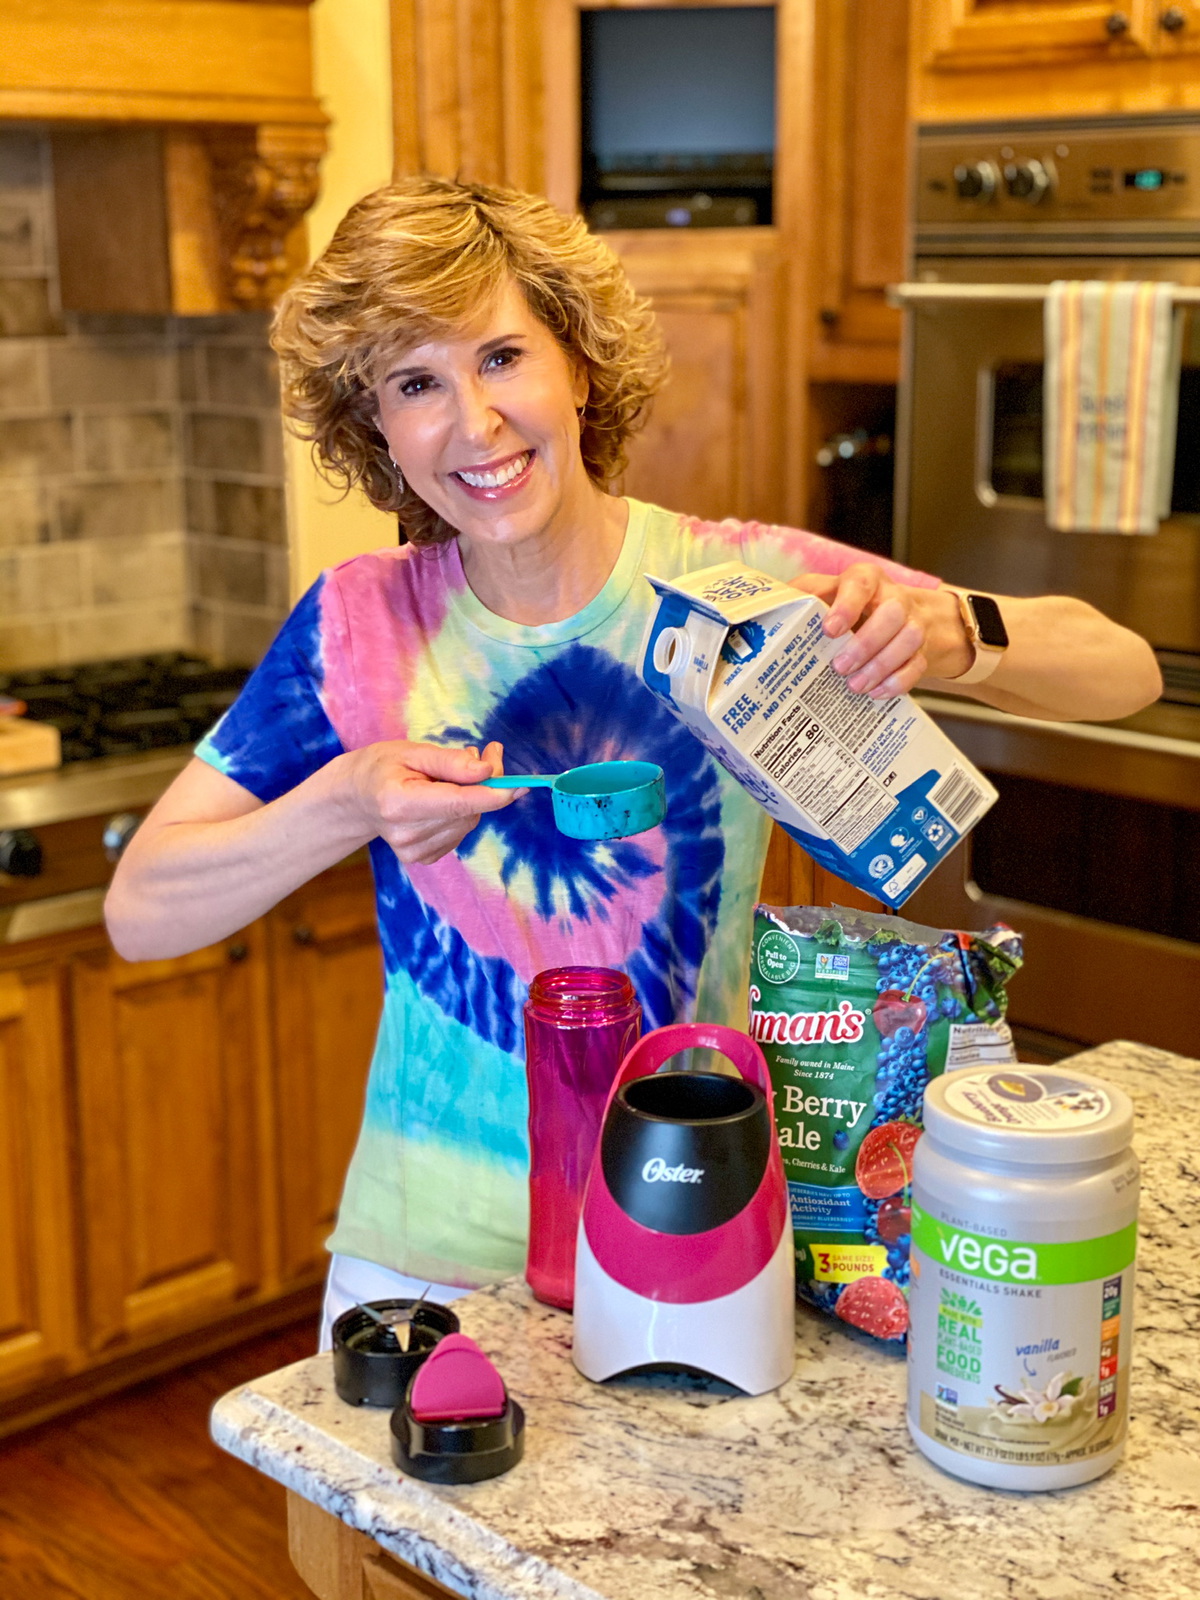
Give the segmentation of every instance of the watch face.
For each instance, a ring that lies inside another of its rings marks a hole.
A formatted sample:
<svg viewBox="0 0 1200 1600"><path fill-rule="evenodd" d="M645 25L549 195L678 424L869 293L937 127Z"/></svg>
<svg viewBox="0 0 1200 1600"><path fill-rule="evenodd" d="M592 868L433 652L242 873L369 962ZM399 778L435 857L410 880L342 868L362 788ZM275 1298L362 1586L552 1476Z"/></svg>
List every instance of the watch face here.
<svg viewBox="0 0 1200 1600"><path fill-rule="evenodd" d="M981 643L989 647L1002 649L1007 648L1009 641L1006 629L998 605L990 596L971 594L968 598L977 626Z"/></svg>

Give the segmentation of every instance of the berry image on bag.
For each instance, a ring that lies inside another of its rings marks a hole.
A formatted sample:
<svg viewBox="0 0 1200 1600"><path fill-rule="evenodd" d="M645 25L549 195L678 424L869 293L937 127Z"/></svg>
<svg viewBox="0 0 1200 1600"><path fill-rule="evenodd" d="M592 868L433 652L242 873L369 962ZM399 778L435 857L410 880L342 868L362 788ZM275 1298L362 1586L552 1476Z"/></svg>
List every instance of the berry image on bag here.
<svg viewBox="0 0 1200 1600"><path fill-rule="evenodd" d="M799 1297L882 1340L903 1340L907 1334L912 1154L920 1133L925 1084L945 1070L1013 1064L1017 1059L1005 1017L1007 982L1022 963L1021 938L1002 924L978 934L925 928L895 916L832 907L760 907L756 908L751 960L749 1033L764 1049L775 1091L775 1113L795 1232Z"/></svg>

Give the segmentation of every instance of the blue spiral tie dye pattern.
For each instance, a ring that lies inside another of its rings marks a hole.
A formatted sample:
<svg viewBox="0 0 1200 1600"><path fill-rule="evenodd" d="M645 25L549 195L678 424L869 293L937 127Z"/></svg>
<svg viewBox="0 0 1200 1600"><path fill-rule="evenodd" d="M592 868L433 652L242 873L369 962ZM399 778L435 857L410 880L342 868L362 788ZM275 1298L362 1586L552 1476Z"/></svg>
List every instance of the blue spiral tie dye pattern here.
<svg viewBox="0 0 1200 1600"><path fill-rule="evenodd" d="M637 661L655 601L645 572L671 577L735 554L781 578L800 570L838 570L850 555L812 537L753 525L697 523L632 501L625 547L602 592L575 616L542 628L521 627L489 614L468 589L456 549L375 552L330 571L303 597L237 701L196 753L265 802L284 794L343 751L398 738L455 746L503 743L507 772L557 772L592 761L640 758L664 768L669 810L661 827L626 840L584 842L557 833L549 794L538 790L483 818L452 853L433 864L407 868L379 838L370 843L384 960L385 996L363 1121L329 1248L446 1283L481 1284L521 1270L527 1224L527 1163L522 1011L529 981L541 968L578 962L622 967L633 980L648 1028L694 1018L745 1027L749 931L771 824L763 811L641 684Z"/></svg>

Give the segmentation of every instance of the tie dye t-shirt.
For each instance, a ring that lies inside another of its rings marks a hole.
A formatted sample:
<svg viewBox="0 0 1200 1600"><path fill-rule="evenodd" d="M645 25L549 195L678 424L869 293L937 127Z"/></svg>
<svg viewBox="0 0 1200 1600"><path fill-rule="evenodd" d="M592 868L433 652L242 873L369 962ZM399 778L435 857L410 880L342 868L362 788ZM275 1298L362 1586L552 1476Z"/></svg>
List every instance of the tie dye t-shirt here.
<svg viewBox="0 0 1200 1600"><path fill-rule="evenodd" d="M645 572L669 578L734 557L779 577L840 571L863 553L810 534L756 524L705 523L633 501L618 563L598 595L573 618L533 628L488 612L466 584L457 546L389 549L356 558L324 574L296 607L235 704L197 749L200 757L268 803L340 753L391 738L460 746L502 741L507 772L556 772L587 762L623 758L653 761L665 769L668 810L659 828L626 840L578 842L554 830L549 792L540 789L484 820L437 864L403 866L381 840L371 844L387 987L361 1127L329 1249L437 1281L477 1286L523 1270L527 1223L527 1147L522 1008L532 976L549 966L592 964L623 969L635 984L647 1029L691 1018L744 1026L750 923L770 830L769 817L640 682L637 654L655 602ZM937 580L882 562L900 581L935 587Z"/></svg>

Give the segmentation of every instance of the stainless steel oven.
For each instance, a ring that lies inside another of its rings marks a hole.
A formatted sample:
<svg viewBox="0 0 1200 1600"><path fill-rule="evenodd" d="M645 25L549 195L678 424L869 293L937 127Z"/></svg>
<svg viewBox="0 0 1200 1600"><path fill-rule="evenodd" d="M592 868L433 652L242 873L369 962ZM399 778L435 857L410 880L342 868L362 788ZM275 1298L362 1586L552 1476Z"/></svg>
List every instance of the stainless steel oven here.
<svg viewBox="0 0 1200 1600"><path fill-rule="evenodd" d="M909 904L913 915L946 924L1000 917L1025 930L1030 960L1012 992L1013 1020L1031 1036L1085 1042L1121 1035L1200 1055L1200 116L937 126L917 129L910 281L893 291L906 310L905 360L898 421L895 549L901 558L956 582L1006 594L1077 594L1146 636L1157 649L1167 688L1162 702L1135 717L1102 728L1030 723L969 703L944 699L931 706L949 733L996 781L1002 799L968 844ZM1046 284L1058 278L1134 278L1173 281L1184 334L1177 447L1169 518L1150 536L1056 532L1046 526L1042 496L1042 322Z"/></svg>

